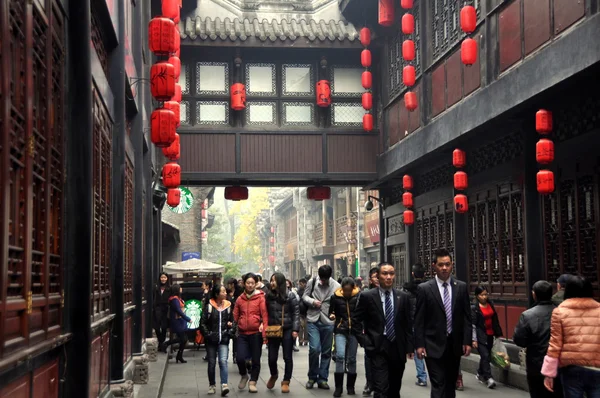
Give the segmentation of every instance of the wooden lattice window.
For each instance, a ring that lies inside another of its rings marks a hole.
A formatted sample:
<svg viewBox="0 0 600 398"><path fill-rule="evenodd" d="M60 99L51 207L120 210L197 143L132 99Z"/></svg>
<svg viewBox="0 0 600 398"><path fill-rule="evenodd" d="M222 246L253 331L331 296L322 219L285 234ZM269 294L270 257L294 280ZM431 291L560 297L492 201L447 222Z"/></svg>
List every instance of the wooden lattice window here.
<svg viewBox="0 0 600 398"><path fill-rule="evenodd" d="M445 249L449 251L454 261L454 232L453 203L449 201L418 209L416 212L416 219L415 223L416 229L417 257L417 261L425 266L426 272L425 278L429 278L433 277L432 269L431 265L433 261L433 253L439 249Z"/></svg>
<svg viewBox="0 0 600 398"><path fill-rule="evenodd" d="M110 310L110 287L111 283L110 278L112 224L111 194L112 172L112 124L109 114L98 93L94 88L93 93L93 114L94 118L93 133L94 146L93 151L94 216L94 235L92 313L98 318L107 314Z"/></svg>
<svg viewBox="0 0 600 398"><path fill-rule="evenodd" d="M93 6L94 2L92 2L91 23L91 38L93 46L96 52L101 65L104 72L107 77L108 75L108 52L105 45L102 29L102 25L98 19L99 14L95 11Z"/></svg>
<svg viewBox="0 0 600 398"><path fill-rule="evenodd" d="M465 35L460 28L460 9L465 5L473 5L476 9L478 18L480 17L481 7L481 0L428 0L430 5L430 27L432 34L430 35L433 54L434 61L443 55Z"/></svg>
<svg viewBox="0 0 600 398"><path fill-rule="evenodd" d="M124 213L125 218L124 233L124 266L123 273L124 283L123 287L124 301L125 306L133 302L133 273L134 251L133 229L134 225L134 168L132 162L127 157L125 171L125 190Z"/></svg>
<svg viewBox="0 0 600 398"><path fill-rule="evenodd" d="M468 223L469 259L469 279L472 287L482 284L488 286L491 294L496 295L513 297L526 295L526 264L524 234L524 221L523 198L520 186L510 183L506 183L479 192L468 197L473 201L469 204Z"/></svg>
<svg viewBox="0 0 600 398"><path fill-rule="evenodd" d="M409 12L415 17L415 27L414 34L405 36L399 28L388 38L387 48L388 52L388 100L392 99L402 92L407 88L403 83L402 75L403 67L407 65L412 64L415 68L417 78L421 75L422 67L420 50L421 46L421 30L420 15L421 9L420 4L422 0L416 0L413 7ZM402 58L402 42L407 39L412 39L415 43L415 60L409 63Z"/></svg>

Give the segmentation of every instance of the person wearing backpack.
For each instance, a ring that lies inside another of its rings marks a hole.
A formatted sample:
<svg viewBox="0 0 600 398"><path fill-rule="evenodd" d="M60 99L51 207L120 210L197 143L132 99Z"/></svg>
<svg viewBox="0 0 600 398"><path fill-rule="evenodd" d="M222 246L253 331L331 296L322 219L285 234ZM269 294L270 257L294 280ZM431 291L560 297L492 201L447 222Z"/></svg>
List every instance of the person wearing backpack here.
<svg viewBox="0 0 600 398"><path fill-rule="evenodd" d="M209 299L205 306L200 323L200 328L205 340L208 363L209 395L216 394L216 374L215 370L217 359L219 364L221 381L221 396L224 397L229 393L228 380L228 367L227 363L229 351L229 342L232 334L233 320L233 314L231 302L227 300L227 292L225 287L217 283L211 290Z"/></svg>
<svg viewBox="0 0 600 398"><path fill-rule="evenodd" d="M302 299L304 293L307 285L307 281L305 278L301 278L298 282L298 288L297 293L300 299L299 301L300 321L299 344L300 346L304 346L308 344L307 335L307 314L308 308L306 304Z"/></svg>

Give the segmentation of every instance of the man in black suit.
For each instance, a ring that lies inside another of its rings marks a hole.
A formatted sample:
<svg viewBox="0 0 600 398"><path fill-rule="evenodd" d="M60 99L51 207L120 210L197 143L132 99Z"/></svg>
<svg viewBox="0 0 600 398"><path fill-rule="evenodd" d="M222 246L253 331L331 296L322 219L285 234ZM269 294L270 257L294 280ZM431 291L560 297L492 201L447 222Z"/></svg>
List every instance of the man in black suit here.
<svg viewBox="0 0 600 398"><path fill-rule="evenodd" d="M375 398L400 397L401 383L407 357L412 359L414 355L413 332L413 323L411 317L410 299L407 294L393 288L395 277L395 270L393 265L384 262L379 265L378 270L379 287L374 288L362 293L359 299L356 315L357 319L364 325L364 333L360 339L371 362L372 381Z"/></svg>
<svg viewBox="0 0 600 398"><path fill-rule="evenodd" d="M458 374L461 356L469 356L471 351L473 329L469 297L467 285L451 276L453 267L452 259L448 251L444 249L435 250L433 258L433 266L436 277L418 286L415 320L415 344L417 348L417 357L426 359L426 363L430 376L431 388L431 398L452 398L456 397L455 386Z"/></svg>

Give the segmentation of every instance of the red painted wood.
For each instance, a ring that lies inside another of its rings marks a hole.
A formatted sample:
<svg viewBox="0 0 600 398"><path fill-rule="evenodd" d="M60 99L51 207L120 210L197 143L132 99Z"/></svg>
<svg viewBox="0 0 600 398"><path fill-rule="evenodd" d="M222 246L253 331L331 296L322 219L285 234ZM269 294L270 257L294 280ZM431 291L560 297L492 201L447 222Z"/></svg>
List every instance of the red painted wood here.
<svg viewBox="0 0 600 398"><path fill-rule="evenodd" d="M235 142L235 134L219 134L210 132L205 134L181 134L180 138L181 144L181 155L180 164L185 171L224 172L235 172L235 158L234 154Z"/></svg>
<svg viewBox="0 0 600 398"><path fill-rule="evenodd" d="M322 172L322 137L314 135L309 136L291 135L285 134L246 134L241 136L241 158L242 172L270 172L274 171L283 172Z"/></svg>
<svg viewBox="0 0 600 398"><path fill-rule="evenodd" d="M514 329L518 322L521 314L527 309L526 307L516 306L507 306L506 311L507 309L507 328L503 329L505 337L511 339L514 333Z"/></svg>
<svg viewBox="0 0 600 398"><path fill-rule="evenodd" d="M550 0L528 0L524 2L524 33L525 55L529 54L541 45L550 39Z"/></svg>
<svg viewBox="0 0 600 398"><path fill-rule="evenodd" d="M109 347L110 341L110 335L108 330L101 335L101 359L100 364L99 383L99 387L100 391L104 390L108 384L109 380L110 353Z"/></svg>
<svg viewBox="0 0 600 398"><path fill-rule="evenodd" d="M409 121L408 130L410 134L419 128L421 124L421 107L419 107L414 111L409 113ZM420 84L416 84L413 89L417 97L418 102L422 95L422 91L420 88Z"/></svg>
<svg viewBox="0 0 600 398"><path fill-rule="evenodd" d="M504 71L518 61L521 57L521 4L520 0L515 0L499 13L498 29L500 56L500 70Z"/></svg>
<svg viewBox="0 0 600 398"><path fill-rule="evenodd" d="M101 337L95 337L91 344L91 368L89 384L89 397L94 398L98 397L100 389L99 387L100 375L100 369L102 356L101 355Z"/></svg>
<svg viewBox="0 0 600 398"><path fill-rule="evenodd" d="M463 65L461 61L462 68L463 82L463 97L465 97L473 92L479 88L481 84L481 66L480 61L481 57L478 56L476 61L473 65L469 66ZM476 32L473 36L473 38L479 45L479 36Z"/></svg>
<svg viewBox="0 0 600 398"><path fill-rule="evenodd" d="M435 68L432 74L432 118L438 115L445 110L446 106L445 93L446 88L445 83L445 64L443 63Z"/></svg>
<svg viewBox="0 0 600 398"><path fill-rule="evenodd" d="M580 0L576 1L572 0L554 0L554 24L555 34L559 34L569 27L585 15L585 8L586 0Z"/></svg>
<svg viewBox="0 0 600 398"><path fill-rule="evenodd" d="M58 359L57 359L35 370L33 376L33 398L58 398L59 384Z"/></svg>
<svg viewBox="0 0 600 398"><path fill-rule="evenodd" d="M400 131L399 116L399 107L400 101L396 101L388 110L388 121L389 141L389 145L391 146L400 141L404 135L404 131Z"/></svg>
<svg viewBox="0 0 600 398"><path fill-rule="evenodd" d="M506 307L504 304L500 303L496 303L495 306L496 311L498 315L498 319L503 332L506 337L507 329Z"/></svg>
<svg viewBox="0 0 600 398"><path fill-rule="evenodd" d="M375 163L371 161L377 156L378 148L378 137L375 135L338 135L331 135L327 136L328 144L327 148L328 172L341 172L345 173L360 172L375 172ZM346 156L350 153L354 154L354 156Z"/></svg>
<svg viewBox="0 0 600 398"><path fill-rule="evenodd" d="M2 388L0 391L0 398L30 398L31 385L30 380L30 375L28 374Z"/></svg>
<svg viewBox="0 0 600 398"><path fill-rule="evenodd" d="M462 66L460 50L458 50L449 57L446 63L447 106L450 107L459 101L462 97ZM465 71L469 74L470 68Z"/></svg>

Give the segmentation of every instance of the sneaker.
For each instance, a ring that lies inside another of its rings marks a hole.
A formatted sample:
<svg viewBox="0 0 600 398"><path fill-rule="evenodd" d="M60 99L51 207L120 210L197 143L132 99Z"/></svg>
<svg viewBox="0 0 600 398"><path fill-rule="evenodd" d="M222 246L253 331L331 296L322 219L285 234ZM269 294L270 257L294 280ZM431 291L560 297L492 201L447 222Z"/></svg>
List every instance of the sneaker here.
<svg viewBox="0 0 600 398"><path fill-rule="evenodd" d="M212 395L216 393L216 387L215 385L211 385L210 387L209 385L208 394L211 395Z"/></svg>
<svg viewBox="0 0 600 398"><path fill-rule="evenodd" d="M245 389L249 379L248 375L243 375L238 385L238 389L240 390L244 390Z"/></svg>
<svg viewBox="0 0 600 398"><path fill-rule="evenodd" d="M318 388L321 389L325 390L329 390L330 388L327 382L326 381L322 381L317 383L318 384Z"/></svg>
<svg viewBox="0 0 600 398"><path fill-rule="evenodd" d="M256 385L256 381L250 381L249 384L249 392L252 393L257 393L258 391Z"/></svg>
<svg viewBox="0 0 600 398"><path fill-rule="evenodd" d="M222 384L221 389L221 396L224 397L229 393L229 388L227 384Z"/></svg>
<svg viewBox="0 0 600 398"><path fill-rule="evenodd" d="M427 387L427 382L422 380L417 380L415 384L418 386L425 387Z"/></svg>
<svg viewBox="0 0 600 398"><path fill-rule="evenodd" d="M492 389L494 389L496 387L496 383L493 378L489 378L486 383L487 384L487 388Z"/></svg>
<svg viewBox="0 0 600 398"><path fill-rule="evenodd" d="M311 389L313 388L315 383L317 383L313 380L308 380L308 381L305 386L306 389Z"/></svg>
<svg viewBox="0 0 600 398"><path fill-rule="evenodd" d="M295 352L299 352L299 350L298 346L294 345L293 347L293 351Z"/></svg>

